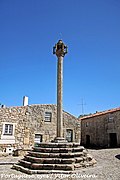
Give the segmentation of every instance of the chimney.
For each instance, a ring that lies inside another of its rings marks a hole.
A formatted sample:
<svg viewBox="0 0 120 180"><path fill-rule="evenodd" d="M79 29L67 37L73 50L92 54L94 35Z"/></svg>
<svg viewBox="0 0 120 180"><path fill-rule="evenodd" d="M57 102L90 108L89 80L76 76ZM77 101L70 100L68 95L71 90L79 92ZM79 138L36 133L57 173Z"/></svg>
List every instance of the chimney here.
<svg viewBox="0 0 120 180"><path fill-rule="evenodd" d="M29 97L25 96L23 98L23 106L27 106L28 104L28 98Z"/></svg>
<svg viewBox="0 0 120 180"><path fill-rule="evenodd" d="M5 105L1 105L2 109L3 108L7 107Z"/></svg>

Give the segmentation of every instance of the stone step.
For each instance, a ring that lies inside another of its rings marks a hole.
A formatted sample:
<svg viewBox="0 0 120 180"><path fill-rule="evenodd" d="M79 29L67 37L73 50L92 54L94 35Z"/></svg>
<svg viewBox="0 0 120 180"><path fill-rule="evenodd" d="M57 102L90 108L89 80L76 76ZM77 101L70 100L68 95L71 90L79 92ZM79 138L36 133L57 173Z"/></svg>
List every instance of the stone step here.
<svg viewBox="0 0 120 180"><path fill-rule="evenodd" d="M28 161L34 163L50 164L70 164L75 163L76 159L72 158L67 159L57 158L38 158L29 156L25 156L24 159L26 161Z"/></svg>
<svg viewBox="0 0 120 180"><path fill-rule="evenodd" d="M17 162L0 162L0 165L12 165L16 163Z"/></svg>
<svg viewBox="0 0 120 180"><path fill-rule="evenodd" d="M66 147L62 148L47 148L39 147L35 147L34 146L33 151L37 152L50 153L63 153L76 152L82 152L84 149L82 147L70 148L64 148Z"/></svg>
<svg viewBox="0 0 120 180"><path fill-rule="evenodd" d="M74 164L74 168L73 168L69 166L68 166L65 168L64 164L63 166L59 165L55 167L55 164L54 166L48 166L50 165L45 166L46 165L42 166L41 165L41 169L36 169L36 164L34 164L33 169L30 169L26 167L22 166L19 164L14 164L12 168L13 169L15 169L28 174L55 174L53 173L58 174L70 174L75 172L73 170L75 170L82 167L86 167L93 166L94 164L93 162L92 165L89 161L89 163L85 162L87 163L78 163ZM37 168L40 167L38 164ZM68 170L68 169L72 169L72 170ZM52 167L52 169L50 168ZM43 168L44 167L44 170Z"/></svg>
<svg viewBox="0 0 120 180"><path fill-rule="evenodd" d="M74 165L72 164L48 164L34 163L29 162L24 160L20 160L18 165L20 165L26 168L36 170L43 170L41 169L48 170L54 170L52 169L57 170L70 170L70 171L74 170Z"/></svg>
<svg viewBox="0 0 120 180"><path fill-rule="evenodd" d="M24 167L19 164L14 164L12 168L13 169L20 171L27 174L37 174L37 170L34 170L34 171L30 169Z"/></svg>
<svg viewBox="0 0 120 180"><path fill-rule="evenodd" d="M20 165L24 167L29 168L31 167L31 162L23 160L19 160L18 165Z"/></svg>
<svg viewBox="0 0 120 180"><path fill-rule="evenodd" d="M85 148L82 146L81 147L79 143L50 143L52 142L48 143L42 143L42 141L39 145L39 147L48 148L63 148L61 147L66 148L79 147Z"/></svg>
<svg viewBox="0 0 120 180"><path fill-rule="evenodd" d="M74 165L72 164L40 164L35 163L31 164L31 169L35 169L42 170L42 169L45 170L60 170L69 171L73 171L74 169Z"/></svg>
<svg viewBox="0 0 120 180"><path fill-rule="evenodd" d="M83 152L76 152L72 153L62 153L58 154L60 155L60 158L73 158L83 156Z"/></svg>
<svg viewBox="0 0 120 180"><path fill-rule="evenodd" d="M71 148L49 148L35 147L37 148L32 149L37 152L50 153L61 153L59 152L64 153L72 152L73 149Z"/></svg>
<svg viewBox="0 0 120 180"><path fill-rule="evenodd" d="M31 151L29 151L27 155L30 155L34 157L44 158L48 158L50 154L51 153L43 153ZM56 157L59 157L59 154L56 154Z"/></svg>
<svg viewBox="0 0 120 180"><path fill-rule="evenodd" d="M43 153L30 151L30 153L29 151L27 155L30 156L40 158L71 158L80 157L84 155L84 153L82 152L77 152L71 153L73 152L69 153Z"/></svg>
<svg viewBox="0 0 120 180"><path fill-rule="evenodd" d="M11 168L14 169L15 169L19 171L23 172L27 174L71 174L75 172L73 171L68 171L60 170L62 171L56 170L49 170L51 171L47 170L35 170L29 169L17 164L16 164Z"/></svg>

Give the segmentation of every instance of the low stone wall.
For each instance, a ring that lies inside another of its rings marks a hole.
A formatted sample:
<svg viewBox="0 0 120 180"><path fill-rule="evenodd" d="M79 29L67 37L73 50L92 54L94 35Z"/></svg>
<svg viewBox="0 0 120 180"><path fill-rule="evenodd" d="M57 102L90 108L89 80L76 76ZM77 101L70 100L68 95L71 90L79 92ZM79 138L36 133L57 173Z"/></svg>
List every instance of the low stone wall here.
<svg viewBox="0 0 120 180"><path fill-rule="evenodd" d="M25 156L28 152L32 151L32 149L17 149L13 151L13 156Z"/></svg>
<svg viewBox="0 0 120 180"><path fill-rule="evenodd" d="M8 153L4 152L0 152L0 157L5 157L11 155Z"/></svg>

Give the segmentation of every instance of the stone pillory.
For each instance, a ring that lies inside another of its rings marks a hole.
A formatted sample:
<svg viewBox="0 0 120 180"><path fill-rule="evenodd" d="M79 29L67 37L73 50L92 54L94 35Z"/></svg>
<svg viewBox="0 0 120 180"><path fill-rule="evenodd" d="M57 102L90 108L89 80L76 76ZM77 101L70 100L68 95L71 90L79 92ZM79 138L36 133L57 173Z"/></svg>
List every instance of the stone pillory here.
<svg viewBox="0 0 120 180"><path fill-rule="evenodd" d="M71 143L66 141L63 135L63 119L62 100L62 96L63 76L63 58L67 52L67 48L62 41L60 39L53 49L53 54L57 54L56 55L58 59L57 70L57 135L53 142L45 143L40 143L37 147L33 147L33 150L28 153L24 158L24 159L20 160L19 163L14 165L13 168L24 172L29 174L40 173L70 173L76 169L81 167L85 167L94 165L96 162L93 157L89 155L83 146L80 146L80 143L71 142L73 143Z"/></svg>
<svg viewBox="0 0 120 180"><path fill-rule="evenodd" d="M62 40L59 40L57 44L53 47L53 54L57 54L56 55L58 59L57 66L57 137L55 139L56 142L66 141L65 140L63 137L63 114L62 105L63 89L63 58L67 52L67 47L63 42Z"/></svg>

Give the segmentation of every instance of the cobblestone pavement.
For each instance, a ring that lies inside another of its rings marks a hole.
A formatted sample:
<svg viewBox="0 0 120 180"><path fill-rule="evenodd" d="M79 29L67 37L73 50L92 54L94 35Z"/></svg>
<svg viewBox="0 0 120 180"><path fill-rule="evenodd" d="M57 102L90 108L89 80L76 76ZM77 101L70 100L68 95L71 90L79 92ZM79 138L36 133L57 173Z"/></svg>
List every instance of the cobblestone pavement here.
<svg viewBox="0 0 120 180"><path fill-rule="evenodd" d="M84 168L77 170L71 174L40 174L32 175L28 175L24 173L11 169L12 165L1 164L4 162L17 162L20 157L11 157L13 156L5 157L0 157L0 180L25 180L39 180L37 179L46 180L81 180L79 179L88 180L120 180L120 148L115 148L117 149L108 149L94 150L90 150L89 148L88 153L91 154L97 160L97 164L93 167Z"/></svg>

